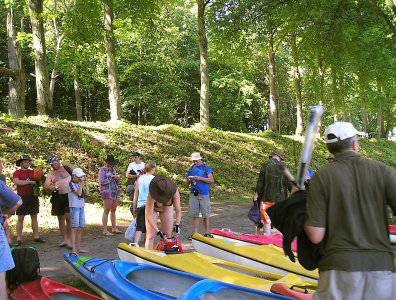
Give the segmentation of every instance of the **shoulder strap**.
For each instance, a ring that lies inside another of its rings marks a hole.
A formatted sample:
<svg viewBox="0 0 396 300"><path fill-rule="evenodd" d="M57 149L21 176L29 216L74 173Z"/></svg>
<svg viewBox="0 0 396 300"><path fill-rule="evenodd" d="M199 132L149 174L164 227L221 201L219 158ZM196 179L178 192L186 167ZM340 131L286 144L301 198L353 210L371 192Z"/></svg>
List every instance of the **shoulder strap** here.
<svg viewBox="0 0 396 300"><path fill-rule="evenodd" d="M207 175L207 167L206 163L203 163L204 169L204 175Z"/></svg>
<svg viewBox="0 0 396 300"><path fill-rule="evenodd" d="M191 176L193 167L194 167L194 164L191 164L187 172L187 176Z"/></svg>

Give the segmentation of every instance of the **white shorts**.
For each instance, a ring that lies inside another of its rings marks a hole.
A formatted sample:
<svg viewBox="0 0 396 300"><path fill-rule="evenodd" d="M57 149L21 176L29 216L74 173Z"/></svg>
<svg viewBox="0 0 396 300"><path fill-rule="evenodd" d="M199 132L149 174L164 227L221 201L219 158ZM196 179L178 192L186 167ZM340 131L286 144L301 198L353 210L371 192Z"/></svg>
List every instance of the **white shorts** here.
<svg viewBox="0 0 396 300"><path fill-rule="evenodd" d="M377 299L386 300L392 300L396 299L396 274L390 271L378 271L356 272L350 272L334 270L330 270L328 271L321 271L319 275L318 288L314 296L314 300L373 300Z"/></svg>

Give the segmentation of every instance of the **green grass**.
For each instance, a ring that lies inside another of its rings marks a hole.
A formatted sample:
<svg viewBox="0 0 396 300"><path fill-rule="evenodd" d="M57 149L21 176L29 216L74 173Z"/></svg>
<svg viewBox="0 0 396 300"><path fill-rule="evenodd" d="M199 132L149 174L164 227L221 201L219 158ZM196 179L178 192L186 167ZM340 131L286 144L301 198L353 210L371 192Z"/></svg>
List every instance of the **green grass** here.
<svg viewBox="0 0 396 300"><path fill-rule="evenodd" d="M282 150L286 155L288 165L294 174L301 149L301 141L294 141L293 136L284 136L271 132L252 134L228 132L197 126L190 128L182 128L174 125L150 126L138 126L123 122L114 123L106 122L75 122L39 117L33 117L17 120L4 115L0 120L0 154L5 164L5 172L9 177L15 169L14 162L22 154L29 154L35 159L35 163L46 167L45 161L49 155L54 154L88 171L93 200L99 200L97 180L97 173L108 152L119 158L120 164L117 168L118 173L124 173L129 162L131 152L138 151L142 153L144 161L153 160L158 164L158 172L172 177L177 181L182 191L188 191L183 177L190 164L190 153L197 151L201 152L207 162L213 169L216 182L213 193L215 200L236 202L250 201L255 185L258 172L262 163L267 160L269 153L274 150ZM396 143L384 140L364 139L361 143L361 153L366 156L381 161L396 168ZM319 140L318 146L315 150L312 161L312 167L315 171L324 163L327 152L323 141Z"/></svg>

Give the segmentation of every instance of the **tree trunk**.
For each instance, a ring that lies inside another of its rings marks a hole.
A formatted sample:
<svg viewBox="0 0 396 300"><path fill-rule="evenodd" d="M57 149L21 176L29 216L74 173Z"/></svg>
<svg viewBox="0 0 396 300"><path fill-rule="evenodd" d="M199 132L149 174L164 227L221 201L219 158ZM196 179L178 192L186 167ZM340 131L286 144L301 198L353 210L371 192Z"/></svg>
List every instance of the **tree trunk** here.
<svg viewBox="0 0 396 300"><path fill-rule="evenodd" d="M362 126L362 130L365 132L367 132L368 128L368 118L366 108L366 103L365 96L364 85L362 77L359 74L358 77L358 82L359 80L358 87L359 96L361 103L361 112Z"/></svg>
<svg viewBox="0 0 396 300"><path fill-rule="evenodd" d="M269 86L270 90L269 101L269 126L271 131L277 131L277 109L276 105L277 103L276 88L275 77L276 73L275 64L275 56L274 47L273 34L271 31L268 35L268 48L269 46L268 53L269 61L268 70Z"/></svg>
<svg viewBox="0 0 396 300"><path fill-rule="evenodd" d="M392 21L392 20L386 13L382 11L381 7L379 6L375 0L369 0L369 2L371 5L376 14L384 20L388 26L393 35L396 36L396 27ZM389 3L391 1L387 0L388 4L394 14L395 14L394 7L395 4L393 2L393 10L392 7Z"/></svg>
<svg viewBox="0 0 396 300"><path fill-rule="evenodd" d="M344 92L345 94L344 74L343 76L342 72L339 78L339 99L339 105L341 106L342 114L342 121L345 122L347 121L347 110L345 102L345 97L346 99Z"/></svg>
<svg viewBox="0 0 396 300"><path fill-rule="evenodd" d="M386 0L387 4L392 12L393 12L393 13L396 18L396 0L387 0L387 2Z"/></svg>
<svg viewBox="0 0 396 300"><path fill-rule="evenodd" d="M82 121L83 119L82 107L82 103L80 94L80 90L78 82L76 75L73 82L75 98L76 111L77 121Z"/></svg>
<svg viewBox="0 0 396 300"><path fill-rule="evenodd" d="M120 92L117 72L116 59L115 43L113 33L113 21L114 17L113 10L113 4L112 0L104 0L104 17L105 39L105 44L107 59L108 78L109 92L110 116L112 121L120 120L121 116L121 107Z"/></svg>
<svg viewBox="0 0 396 300"><path fill-rule="evenodd" d="M324 88L325 90L324 79L325 69L323 65L323 60L320 54L318 56L318 67L319 85L319 102L324 102L324 97L325 93Z"/></svg>
<svg viewBox="0 0 396 300"><path fill-rule="evenodd" d="M42 0L30 0L29 5L29 10L32 30L33 40L33 50L35 62L35 77L36 81L37 103L37 111L39 115L47 115L47 107L49 96L49 81L47 65L46 51L45 40L44 27L42 18L43 6Z"/></svg>
<svg viewBox="0 0 396 300"><path fill-rule="evenodd" d="M293 79L295 87L296 97L297 102L296 105L297 109L296 116L296 127L295 134L297 135L301 135L303 131L303 123L302 102L302 98L301 75L299 69L299 62L297 48L296 39L296 35L292 34L291 40L291 44L293 63Z"/></svg>
<svg viewBox="0 0 396 300"><path fill-rule="evenodd" d="M200 78L201 82L200 93L200 123L205 126L210 126L209 101L209 85L208 62L208 43L206 34L205 15L205 6L206 8L205 0L197 0L198 12L197 20L198 24L197 28L198 30L198 43L200 54Z"/></svg>
<svg viewBox="0 0 396 300"><path fill-rule="evenodd" d="M333 118L334 122L337 122L338 120L338 100L337 81L337 76L332 66L331 71L331 85L332 89L333 107Z"/></svg>
<svg viewBox="0 0 396 300"><path fill-rule="evenodd" d="M383 102L382 95L382 88L380 83L378 79L377 80L377 90L379 97L379 98L377 102L377 120L376 133L377 139L380 139L383 135L383 114L382 109L383 111L382 100Z"/></svg>
<svg viewBox="0 0 396 300"><path fill-rule="evenodd" d="M49 93L48 109L50 113L53 109L53 101L55 85L55 82L58 75L57 65L58 65L60 49L61 49L61 44L64 37L64 34L59 35L59 31L57 23L56 18L53 18L54 31L55 31L54 36L56 44L54 55L54 65L51 74L50 78Z"/></svg>
<svg viewBox="0 0 396 300"><path fill-rule="evenodd" d="M8 110L9 114L15 117L23 117L25 114L25 88L26 82L24 69L22 63L22 57L20 49L16 39L14 28L13 19L13 4L11 0L9 3L9 8L7 11L7 21L6 19L8 57L9 64L10 68L14 73L15 75L9 77L9 101Z"/></svg>
<svg viewBox="0 0 396 300"><path fill-rule="evenodd" d="M187 95L185 95L184 100L184 109L183 116L184 114L183 122L183 126L186 127L188 126L188 118L189 110L188 103L189 105L188 101L189 99Z"/></svg>

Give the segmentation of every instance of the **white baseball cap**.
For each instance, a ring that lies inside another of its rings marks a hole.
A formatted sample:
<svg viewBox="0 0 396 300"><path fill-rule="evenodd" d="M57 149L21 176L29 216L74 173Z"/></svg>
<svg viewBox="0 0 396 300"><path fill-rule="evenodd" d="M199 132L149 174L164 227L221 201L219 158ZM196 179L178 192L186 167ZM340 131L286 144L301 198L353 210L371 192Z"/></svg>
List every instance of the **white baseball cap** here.
<svg viewBox="0 0 396 300"><path fill-rule="evenodd" d="M191 160L195 161L196 160L201 160L202 158L199 152L195 152L191 154Z"/></svg>
<svg viewBox="0 0 396 300"><path fill-rule="evenodd" d="M72 175L74 175L80 178L81 177L86 176L86 175L81 168L75 168L74 170L73 168Z"/></svg>
<svg viewBox="0 0 396 300"><path fill-rule="evenodd" d="M351 123L347 122L335 122L327 127L324 133L324 139L326 143L332 143L356 136L357 135L364 135L364 133L357 130L354 127ZM327 136L331 134L333 135L337 138L330 139L329 140Z"/></svg>

